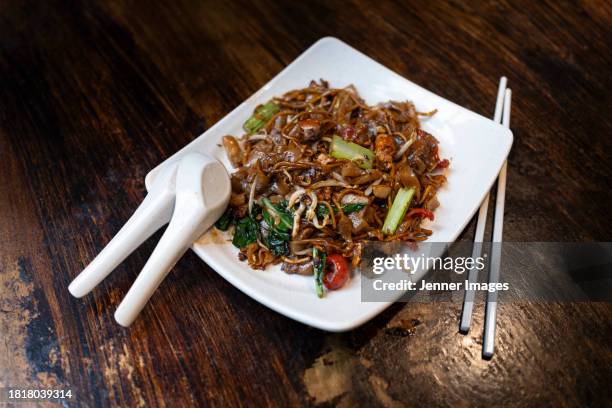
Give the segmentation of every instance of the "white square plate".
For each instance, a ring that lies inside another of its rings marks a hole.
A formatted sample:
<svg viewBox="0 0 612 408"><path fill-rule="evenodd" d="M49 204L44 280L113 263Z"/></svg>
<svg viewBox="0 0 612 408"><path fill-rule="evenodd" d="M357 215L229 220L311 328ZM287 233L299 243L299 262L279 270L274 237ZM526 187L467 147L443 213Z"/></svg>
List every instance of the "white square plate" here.
<svg viewBox="0 0 612 408"><path fill-rule="evenodd" d="M335 38L327 37L318 41L257 92L204 133L163 163L176 160L185 153L195 151L209 154L221 161L231 173L232 168L220 143L222 136L229 134L239 136L243 134L242 125L257 105L288 91L307 86L310 80L324 78L334 87L343 87L353 83L368 105L389 100L412 100L419 111L439 110L436 115L422 122L422 127L440 140L440 156L451 160L447 185L439 191L438 198L441 204L435 213L435 221L429 226L433 231L430 242L453 242L470 220L493 183L511 147L513 138L511 131L486 118L459 106L416 85ZM329 292L321 300L315 295L313 278L284 274L277 265L264 271L253 270L237 259L237 249L213 228L193 245L193 250L211 267L240 290L273 310L306 324L329 331L345 331L361 325L388 307L390 302L361 303L360 276L355 276L342 290ZM146 184L148 189L161 164L147 175ZM424 275L423 271L412 279L419 280Z"/></svg>

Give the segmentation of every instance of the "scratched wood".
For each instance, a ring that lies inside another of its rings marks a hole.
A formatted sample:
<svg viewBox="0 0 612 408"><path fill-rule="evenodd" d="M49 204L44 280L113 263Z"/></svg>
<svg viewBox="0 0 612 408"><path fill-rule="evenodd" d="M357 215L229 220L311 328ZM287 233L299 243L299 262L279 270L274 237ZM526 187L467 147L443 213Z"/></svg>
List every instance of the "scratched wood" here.
<svg viewBox="0 0 612 408"><path fill-rule="evenodd" d="M218 2L172 1L86 2L50 0L2 2L0 15L0 386L71 388L76 395L73 406L229 406L250 405L295 406L323 404L348 406L455 405L605 405L610 402L612 310L609 303L504 304L499 315L497 355L489 363L480 359L482 307L476 309L474 332L467 337L457 334L458 304L397 304L363 327L342 335L327 334L284 318L240 293L190 253L179 262L135 324L127 330L115 325L112 314L154 246L159 234L134 253L92 294L79 301L68 296L67 285L113 236L144 196L143 178L147 171L223 117L320 37L334 35L419 84L487 117L491 115L499 76L505 73L514 92L512 119L515 142L509 160L505 239L513 241L610 241L612 198L610 88L612 10L609 2L427 2ZM475 225L473 221L460 239L470 240Z"/></svg>

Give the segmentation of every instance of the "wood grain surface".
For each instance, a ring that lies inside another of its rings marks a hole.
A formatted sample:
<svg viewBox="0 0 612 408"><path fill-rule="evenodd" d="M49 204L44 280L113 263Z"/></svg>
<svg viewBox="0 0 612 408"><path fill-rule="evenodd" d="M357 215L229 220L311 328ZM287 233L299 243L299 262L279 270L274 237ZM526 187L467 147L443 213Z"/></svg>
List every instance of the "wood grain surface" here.
<svg viewBox="0 0 612 408"><path fill-rule="evenodd" d="M145 173L212 125L259 88L320 37L334 35L402 75L432 91L485 116L492 115L498 78L505 74L513 91L512 126L515 139L509 162L504 235L509 241L612 241L611 101L612 13L610 2L589 0L581 2L409 2L321 1L307 2L85 1L0 1L0 386L71 388L76 395L70 406L302 406L306 405L371 406L610 406L612 310L610 303L503 304L499 313L497 354L491 362L480 359L483 305L477 305L473 332L463 337L457 331L460 304L397 304L361 328L345 334L328 334L289 320L245 296L190 253L180 261L131 329L120 328L111 316L158 240L159 233L133 254L98 288L84 299L72 299L66 286L115 234L144 196ZM473 221L460 239L472 239Z"/></svg>

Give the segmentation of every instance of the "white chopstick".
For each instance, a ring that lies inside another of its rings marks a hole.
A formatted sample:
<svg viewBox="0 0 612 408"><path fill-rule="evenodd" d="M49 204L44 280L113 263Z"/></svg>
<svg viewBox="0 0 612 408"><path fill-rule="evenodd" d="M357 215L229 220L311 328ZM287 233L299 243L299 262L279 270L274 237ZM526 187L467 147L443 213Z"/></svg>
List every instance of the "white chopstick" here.
<svg viewBox="0 0 612 408"><path fill-rule="evenodd" d="M501 258L501 245L502 241L506 183L507 161L505 161L499 174L497 189L495 213L493 229L493 243L491 253L491 263L489 275L489 284L495 284L499 282ZM485 319L483 341L483 349L482 354L484 358L491 358L494 352L496 321L497 301L498 295L497 291L489 291L487 294L487 300L485 312ZM511 98L512 94L511 89L506 89L505 94L502 125L508 129L510 126Z"/></svg>
<svg viewBox="0 0 612 408"><path fill-rule="evenodd" d="M490 194L488 192L480 206L475 235L472 255L472 259L476 259L481 256L488 209L489 198ZM473 305L475 297L475 291L470 289L466 289L464 295L464 300L460 323L460 332L467 333L470 328L473 309ZM500 124L502 116L502 112L504 105L504 94L506 90L507 78L503 75L500 79L497 96L493 121ZM472 268L468 273L468 280L471 285L478 280L478 269Z"/></svg>

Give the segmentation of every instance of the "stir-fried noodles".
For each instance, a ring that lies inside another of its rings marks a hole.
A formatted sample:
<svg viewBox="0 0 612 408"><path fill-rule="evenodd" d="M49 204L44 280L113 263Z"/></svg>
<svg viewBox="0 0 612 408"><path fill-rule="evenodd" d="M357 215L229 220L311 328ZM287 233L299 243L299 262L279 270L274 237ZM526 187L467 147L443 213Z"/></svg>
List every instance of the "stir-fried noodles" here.
<svg viewBox="0 0 612 408"><path fill-rule="evenodd" d="M448 160L440 160L438 153L438 140L420 128L419 116L430 116L436 112L418 113L411 102L390 101L372 106L366 105L353 85L340 89L332 88L322 79L303 89L293 90L258 107L244 125L245 134L241 137L225 136L222 141L229 159L236 170L232 175L232 193L228 209L216 225L224 231L234 224L233 242L240 250L240 258L256 269L262 269L271 264L282 263L282 270L291 274L314 275L317 293L321 297L326 289L339 289L349 277L348 258L355 266L359 262L363 242L367 240L416 242L426 240L432 232L421 225L425 218L434 219L433 211L438 205L435 193L446 180L442 170L450 165Z"/></svg>

